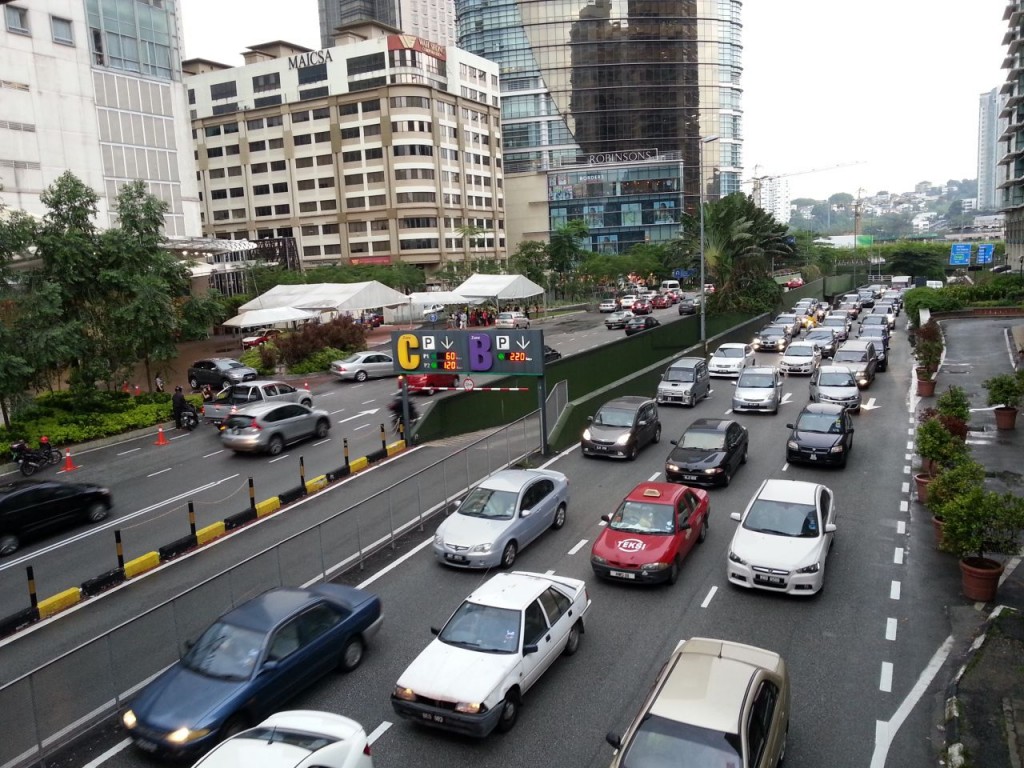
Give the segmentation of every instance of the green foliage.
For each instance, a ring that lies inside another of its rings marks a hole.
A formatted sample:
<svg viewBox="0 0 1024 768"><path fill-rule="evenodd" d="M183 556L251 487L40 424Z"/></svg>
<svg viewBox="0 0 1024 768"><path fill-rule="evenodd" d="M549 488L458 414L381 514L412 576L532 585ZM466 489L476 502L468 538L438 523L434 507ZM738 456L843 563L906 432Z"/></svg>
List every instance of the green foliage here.
<svg viewBox="0 0 1024 768"><path fill-rule="evenodd" d="M954 499L983 487L985 476L985 469L980 463L968 458L941 472L929 483L927 492L928 506L936 517L944 517L944 507Z"/></svg>
<svg viewBox="0 0 1024 768"><path fill-rule="evenodd" d="M1024 529L1024 499L1009 493L1001 494L978 487L973 487L964 494L955 496L942 506L943 528L943 549L954 553L962 558L971 557L983 558L988 554L1016 555L1020 549L1020 537Z"/></svg>
<svg viewBox="0 0 1024 768"><path fill-rule="evenodd" d="M281 354L281 360L291 369L322 350L329 348L337 350L360 351L366 348L365 332L363 327L348 317L342 317L325 324L307 324L298 331L279 337L276 342Z"/></svg>
<svg viewBox="0 0 1024 768"><path fill-rule="evenodd" d="M256 369L261 376L271 376L276 373L280 357L280 353L275 344L270 341L259 346L245 350L238 358L242 364Z"/></svg>
<svg viewBox="0 0 1024 768"><path fill-rule="evenodd" d="M916 431L915 445L918 455L933 462L941 468L948 468L965 458L968 454L965 442L954 435L937 419L933 419L921 424Z"/></svg>
<svg viewBox="0 0 1024 768"><path fill-rule="evenodd" d="M969 420L970 414L970 401L965 390L958 386L950 386L946 391L939 395L936 401L936 408L939 415L955 418L965 422Z"/></svg>
<svg viewBox="0 0 1024 768"><path fill-rule="evenodd" d="M516 250L509 258L509 269L512 273L521 274L539 285L543 285L545 278L545 274L549 261L546 244L540 241L524 240L519 243Z"/></svg>
<svg viewBox="0 0 1024 768"><path fill-rule="evenodd" d="M549 265L554 272L567 273L573 270L582 260L583 249L581 245L581 240L588 235L588 229L583 219L573 219L562 225L552 234L548 247Z"/></svg>
<svg viewBox="0 0 1024 768"><path fill-rule="evenodd" d="M329 370L332 362L336 360L342 359L348 355L346 351L339 349L327 347L312 354L305 359L289 367L288 372L296 375L319 373Z"/></svg>
<svg viewBox="0 0 1024 768"><path fill-rule="evenodd" d="M999 374L983 382L983 387L988 390L988 405L1018 408L1024 398L1024 372L1019 371L1015 374Z"/></svg>

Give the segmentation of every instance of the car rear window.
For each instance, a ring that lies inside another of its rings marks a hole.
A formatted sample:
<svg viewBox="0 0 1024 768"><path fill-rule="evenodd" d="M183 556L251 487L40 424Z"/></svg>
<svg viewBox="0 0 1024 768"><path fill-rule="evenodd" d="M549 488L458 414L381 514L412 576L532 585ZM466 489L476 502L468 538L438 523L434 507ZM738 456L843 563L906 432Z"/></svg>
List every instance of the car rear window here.
<svg viewBox="0 0 1024 768"><path fill-rule="evenodd" d="M771 388L774 384L774 377L770 374L744 374L739 380L737 386L741 388Z"/></svg>

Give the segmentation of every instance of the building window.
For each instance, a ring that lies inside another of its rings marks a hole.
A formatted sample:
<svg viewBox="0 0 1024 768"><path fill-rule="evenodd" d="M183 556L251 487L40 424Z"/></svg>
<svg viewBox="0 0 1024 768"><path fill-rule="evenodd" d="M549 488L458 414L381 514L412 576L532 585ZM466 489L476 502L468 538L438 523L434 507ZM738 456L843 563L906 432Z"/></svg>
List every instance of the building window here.
<svg viewBox="0 0 1024 768"><path fill-rule="evenodd" d="M362 158L362 153L358 149L353 151L347 151L342 153L342 161L346 163L353 162L359 162Z"/></svg>
<svg viewBox="0 0 1024 768"><path fill-rule="evenodd" d="M242 175L242 170L241 166L235 166L227 169L228 177L238 177Z"/></svg>
<svg viewBox="0 0 1024 768"><path fill-rule="evenodd" d="M349 247L351 254L355 255L356 254L369 253L369 244L366 242L355 242L349 241Z"/></svg>
<svg viewBox="0 0 1024 768"><path fill-rule="evenodd" d="M195 100L195 89L188 89L188 105L195 105L196 101Z"/></svg>
<svg viewBox="0 0 1024 768"><path fill-rule="evenodd" d="M314 134L315 141L318 143L326 143L331 141L330 131L324 131L322 132L318 132Z"/></svg>
<svg viewBox="0 0 1024 768"><path fill-rule="evenodd" d="M314 163L314 159L311 157L304 157L302 158L296 158L295 162L295 166L297 169L304 168L309 168L313 167Z"/></svg>
<svg viewBox="0 0 1024 768"><path fill-rule="evenodd" d="M282 160L272 161L270 164L270 171L287 171L287 165L286 161Z"/></svg>
<svg viewBox="0 0 1024 768"><path fill-rule="evenodd" d="M301 227L301 235L305 237L314 236L319 236L319 225L305 225Z"/></svg>
<svg viewBox="0 0 1024 768"><path fill-rule="evenodd" d="M317 256L321 255L321 245L304 245L303 248L303 256L309 257L310 256Z"/></svg>
<svg viewBox="0 0 1024 768"><path fill-rule="evenodd" d="M219 147L213 148L206 148L207 158L222 157L223 155L223 148Z"/></svg>
<svg viewBox="0 0 1024 768"><path fill-rule="evenodd" d="M399 220L399 227L408 229L421 228L428 228L432 229L437 228L437 217L406 217Z"/></svg>
<svg viewBox="0 0 1024 768"><path fill-rule="evenodd" d="M372 220L370 223L372 232L389 232L389 223L387 219L380 219L378 220Z"/></svg>
<svg viewBox="0 0 1024 768"><path fill-rule="evenodd" d="M270 194L270 186L266 184L261 184L253 187L253 194L257 196L267 195Z"/></svg>
<svg viewBox="0 0 1024 768"><path fill-rule="evenodd" d="M406 239L400 240L400 250L437 249L439 241L437 238L420 238L416 239Z"/></svg>
<svg viewBox="0 0 1024 768"><path fill-rule="evenodd" d="M321 211L332 211L337 209L337 201L333 199L327 200L321 200L320 205Z"/></svg>
<svg viewBox="0 0 1024 768"><path fill-rule="evenodd" d="M270 150L281 149L283 148L284 141L282 137L268 140L268 147Z"/></svg>
<svg viewBox="0 0 1024 768"><path fill-rule="evenodd" d="M355 197L346 199L346 207L350 209L356 209L365 207L365 197Z"/></svg>
<svg viewBox="0 0 1024 768"><path fill-rule="evenodd" d="M298 68L298 83L300 86L327 80L327 63L323 63L311 66L303 67Z"/></svg>
<svg viewBox="0 0 1024 768"><path fill-rule="evenodd" d="M428 145L395 145L393 148L393 153L395 157L408 156L433 156L433 147Z"/></svg>
<svg viewBox="0 0 1024 768"><path fill-rule="evenodd" d="M275 205L274 208L275 215L290 215L290 204L281 204L279 205Z"/></svg>
<svg viewBox="0 0 1024 768"><path fill-rule="evenodd" d="M330 119L330 107L323 107L321 108L317 108L312 110L312 120L325 119Z"/></svg>
<svg viewBox="0 0 1024 768"><path fill-rule="evenodd" d="M391 108L413 108L430 109L430 98L414 96L399 96L390 98L390 104Z"/></svg>
<svg viewBox="0 0 1024 768"><path fill-rule="evenodd" d="M334 177L323 177L318 180L318 184L319 188L333 188L335 185L335 181Z"/></svg>
<svg viewBox="0 0 1024 768"><path fill-rule="evenodd" d="M228 81L228 82L213 84L210 87L210 92L211 100L217 100L237 97L237 85L235 81Z"/></svg>
<svg viewBox="0 0 1024 768"><path fill-rule="evenodd" d="M366 174L366 179L368 184L380 184L384 182L384 172L371 172Z"/></svg>
<svg viewBox="0 0 1024 768"><path fill-rule="evenodd" d="M337 243L332 244L324 244L324 255L341 255L341 246Z"/></svg>
<svg viewBox="0 0 1024 768"><path fill-rule="evenodd" d="M28 15L27 9L15 6L7 5L5 9L6 26L8 31L23 34L30 34Z"/></svg>
<svg viewBox="0 0 1024 768"><path fill-rule="evenodd" d="M244 189L240 187L230 188L230 198L239 198L244 197Z"/></svg>
<svg viewBox="0 0 1024 768"><path fill-rule="evenodd" d="M367 160L382 159L383 157L383 150L380 146L375 148L370 148L366 150L365 156Z"/></svg>
<svg viewBox="0 0 1024 768"><path fill-rule="evenodd" d="M344 177L344 181L346 186L353 186L362 185L363 181L363 174L346 174Z"/></svg>
<svg viewBox="0 0 1024 768"><path fill-rule="evenodd" d="M325 86L305 89L299 91L299 97L300 101L318 99L326 97L329 95L329 88Z"/></svg>
<svg viewBox="0 0 1024 768"><path fill-rule="evenodd" d="M351 140L360 138L360 130L357 126L353 128L345 128L340 131L342 141L343 140Z"/></svg>
<svg viewBox="0 0 1024 768"><path fill-rule="evenodd" d="M379 136L381 132L380 124L372 124L363 126L363 133L364 137Z"/></svg>
<svg viewBox="0 0 1024 768"><path fill-rule="evenodd" d="M275 95L260 97L254 99L254 108L260 108L270 106L280 105L282 102L282 98L280 94ZM270 120L272 119L268 117L267 122L268 126L271 125Z"/></svg>
<svg viewBox="0 0 1024 768"><path fill-rule="evenodd" d="M261 174L267 172L268 168L266 163L256 163L251 165L251 174Z"/></svg>
<svg viewBox="0 0 1024 768"><path fill-rule="evenodd" d="M300 213L314 213L318 211L317 204L314 200L313 202L300 202L299 209Z"/></svg>
<svg viewBox="0 0 1024 768"><path fill-rule="evenodd" d="M283 115L273 115L266 118L266 124L267 128L283 126Z"/></svg>
<svg viewBox="0 0 1024 768"><path fill-rule="evenodd" d="M277 182L272 185L272 191L275 193L288 193L288 182Z"/></svg>
<svg viewBox="0 0 1024 768"><path fill-rule="evenodd" d="M423 203L436 203L436 194L433 192L401 192L396 194L396 204Z"/></svg>
<svg viewBox="0 0 1024 768"><path fill-rule="evenodd" d="M272 208L269 206L259 206L254 209L255 216L258 217L268 216L272 215Z"/></svg>
<svg viewBox="0 0 1024 768"><path fill-rule="evenodd" d="M225 177L225 170L222 168L215 169L209 169L209 177L212 179L219 179Z"/></svg>
<svg viewBox="0 0 1024 768"><path fill-rule="evenodd" d="M316 157L316 164L319 166L327 166L333 164L333 155L328 154L326 155L320 155Z"/></svg>
<svg viewBox="0 0 1024 768"><path fill-rule="evenodd" d="M222 126L223 132L226 135L238 133L238 123L233 122L231 123L227 123Z"/></svg>
<svg viewBox="0 0 1024 768"><path fill-rule="evenodd" d="M226 189L221 189L217 190L211 190L210 195L210 200L218 200L227 199L228 193Z"/></svg>
<svg viewBox="0 0 1024 768"><path fill-rule="evenodd" d="M293 141L295 146L311 145L312 141L312 134L304 134L302 135L297 135L293 136Z"/></svg>
<svg viewBox="0 0 1024 768"><path fill-rule="evenodd" d="M213 211L213 219L216 221L229 220L229 210L223 210L221 211Z"/></svg>
<svg viewBox="0 0 1024 768"><path fill-rule="evenodd" d="M349 91L352 92L371 90L385 86L388 80L384 77L375 77L370 79L353 81L349 83Z"/></svg>
<svg viewBox="0 0 1024 768"><path fill-rule="evenodd" d="M221 135L221 126L209 126L204 129L204 134L206 138L215 137Z"/></svg>
<svg viewBox="0 0 1024 768"><path fill-rule="evenodd" d="M219 115L232 113L238 111L238 106L237 102L229 102L221 105L214 105L211 110L211 115Z"/></svg>
<svg viewBox="0 0 1024 768"><path fill-rule="evenodd" d="M381 241L375 241L371 242L371 247L374 253L386 252L390 252L390 242L387 240L383 240Z"/></svg>
<svg viewBox="0 0 1024 768"><path fill-rule="evenodd" d="M247 130L258 130L264 127L264 118L248 119L246 123L247 127Z"/></svg>
<svg viewBox="0 0 1024 768"><path fill-rule="evenodd" d="M364 234L366 231L367 222L363 221L349 221L347 225L347 230L349 234Z"/></svg>
<svg viewBox="0 0 1024 768"><path fill-rule="evenodd" d="M335 235L339 234L339 226L336 222L332 224L324 224L322 227L322 235Z"/></svg>
<svg viewBox="0 0 1024 768"><path fill-rule="evenodd" d="M386 195L370 195L368 199L368 205L373 206L384 206L386 203Z"/></svg>
<svg viewBox="0 0 1024 768"><path fill-rule="evenodd" d="M51 16L51 25L53 41L60 44L70 45L74 45L73 29L72 22L69 20L53 16Z"/></svg>
<svg viewBox="0 0 1024 768"><path fill-rule="evenodd" d="M266 147L266 141L253 141L249 143L248 147L250 153L265 151Z"/></svg>
<svg viewBox="0 0 1024 768"><path fill-rule="evenodd" d="M307 191L315 189L316 184L314 179L305 179L297 181L297 189L300 191Z"/></svg>
<svg viewBox="0 0 1024 768"><path fill-rule="evenodd" d="M230 145L225 147L225 154L228 156L239 155L240 151L239 145Z"/></svg>
<svg viewBox="0 0 1024 768"><path fill-rule="evenodd" d="M375 53L362 56L355 57L347 59L347 71L349 76L382 70L385 69L386 62L384 53ZM322 79L326 78L326 72Z"/></svg>
<svg viewBox="0 0 1024 768"><path fill-rule="evenodd" d="M359 107L358 103L353 103L349 104L343 104L338 107L339 116L357 115L359 111Z"/></svg>
<svg viewBox="0 0 1024 768"><path fill-rule="evenodd" d="M380 110L380 99L375 99L361 102L362 113L379 112Z"/></svg>
<svg viewBox="0 0 1024 768"><path fill-rule="evenodd" d="M265 75L253 76L252 83L254 92L262 92L272 90L280 89L280 73L274 72Z"/></svg>

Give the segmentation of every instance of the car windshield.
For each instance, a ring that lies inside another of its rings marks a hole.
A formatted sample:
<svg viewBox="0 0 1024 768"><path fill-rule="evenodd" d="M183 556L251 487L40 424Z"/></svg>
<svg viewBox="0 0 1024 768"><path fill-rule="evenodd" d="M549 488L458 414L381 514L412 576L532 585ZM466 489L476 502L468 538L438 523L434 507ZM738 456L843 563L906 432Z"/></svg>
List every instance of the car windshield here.
<svg viewBox="0 0 1024 768"><path fill-rule="evenodd" d="M851 375L847 372L825 372L820 375L819 382L819 386L838 387L854 387L856 385Z"/></svg>
<svg viewBox="0 0 1024 768"><path fill-rule="evenodd" d="M609 523L609 527L616 531L645 534L661 534L665 535L674 533L674 522L673 507L668 504L626 500L613 515Z"/></svg>
<svg viewBox="0 0 1024 768"><path fill-rule="evenodd" d="M269 744L278 743L289 745L312 753L339 741L337 738L323 735L285 729L278 727L255 727L233 738L240 740L252 740Z"/></svg>
<svg viewBox="0 0 1024 768"><path fill-rule="evenodd" d="M244 680L250 677L258 659L265 637L263 633L222 622L217 622L207 629L182 658L182 664L191 671L212 678L235 680Z"/></svg>
<svg viewBox="0 0 1024 768"><path fill-rule="evenodd" d="M781 328L769 328L762 331L762 336L768 337L777 336L785 336L785 331Z"/></svg>
<svg viewBox="0 0 1024 768"><path fill-rule="evenodd" d="M519 649L519 643L521 620L521 611L488 606L466 601L459 608L446 624L439 634L438 639L445 644L487 653L516 653Z"/></svg>
<svg viewBox="0 0 1024 768"><path fill-rule="evenodd" d="M817 511L814 506L773 500L757 499L744 519L743 527L749 531L789 537L816 538L821 534Z"/></svg>
<svg viewBox="0 0 1024 768"><path fill-rule="evenodd" d="M796 314L784 314L777 317L774 322L780 324L790 324L796 320Z"/></svg>
<svg viewBox="0 0 1024 768"><path fill-rule="evenodd" d="M837 326L846 327L846 320L840 317L830 317L825 319L824 324L828 326Z"/></svg>
<svg viewBox="0 0 1024 768"><path fill-rule="evenodd" d="M804 338L808 341L824 341L828 342L832 341L834 337L831 331L812 331Z"/></svg>
<svg viewBox="0 0 1024 768"><path fill-rule="evenodd" d="M770 374L748 374L741 377L737 385L740 388L770 388L774 386L774 377Z"/></svg>
<svg viewBox="0 0 1024 768"><path fill-rule="evenodd" d="M678 444L679 448L706 450L724 450L725 446L725 440L724 433L717 431L710 431L688 430L682 436Z"/></svg>
<svg viewBox="0 0 1024 768"><path fill-rule="evenodd" d="M839 350L834 357L834 362L866 362L867 358L866 352L853 350Z"/></svg>
<svg viewBox="0 0 1024 768"><path fill-rule="evenodd" d="M796 424L796 430L801 431L831 434L841 434L843 430L841 417L833 414L815 413L803 413L799 418Z"/></svg>
<svg viewBox="0 0 1024 768"><path fill-rule="evenodd" d="M713 356L715 357L728 358L743 358L745 355L743 348L727 348L721 347L716 350Z"/></svg>
<svg viewBox="0 0 1024 768"><path fill-rule="evenodd" d="M648 713L641 723L625 751L620 765L624 768L720 768L739 765L742 761L742 749L740 737L736 734L725 733L666 718Z"/></svg>
<svg viewBox="0 0 1024 768"><path fill-rule="evenodd" d="M513 319L513 315L510 313L501 313L497 316L499 320L509 320Z"/></svg>
<svg viewBox="0 0 1024 768"><path fill-rule="evenodd" d="M867 316L864 320L864 325L869 325L887 323L887 319L885 314L877 313Z"/></svg>
<svg viewBox="0 0 1024 768"><path fill-rule="evenodd" d="M814 346L800 346L794 345L789 347L786 353L786 357L813 357L814 353Z"/></svg>
<svg viewBox="0 0 1024 768"><path fill-rule="evenodd" d="M612 408L604 407L599 410L595 416L593 423L599 426L622 427L632 427L634 419L634 411L620 408Z"/></svg>
<svg viewBox="0 0 1024 768"><path fill-rule="evenodd" d="M458 514L470 517L503 520L508 520L513 518L515 511L518 494L510 491L503 491L477 487L472 490L458 508Z"/></svg>
<svg viewBox="0 0 1024 768"><path fill-rule="evenodd" d="M694 370L691 368L684 368L670 367L665 376L665 381L676 382L694 382Z"/></svg>

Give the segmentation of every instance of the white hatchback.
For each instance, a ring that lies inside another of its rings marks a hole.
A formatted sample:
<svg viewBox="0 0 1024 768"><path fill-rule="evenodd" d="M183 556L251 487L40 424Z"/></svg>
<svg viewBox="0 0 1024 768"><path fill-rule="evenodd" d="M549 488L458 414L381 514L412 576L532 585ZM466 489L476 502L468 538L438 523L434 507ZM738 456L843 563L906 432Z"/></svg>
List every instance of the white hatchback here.
<svg viewBox="0 0 1024 768"><path fill-rule="evenodd" d="M724 343L719 346L712 355L708 362L708 368L711 376L722 377L738 377L743 368L755 365L755 354L751 344L735 343Z"/></svg>
<svg viewBox="0 0 1024 768"><path fill-rule="evenodd" d="M787 374L805 374L810 375L819 366L821 359L821 353L819 347L814 342L802 341L795 341L789 345L779 363L780 370Z"/></svg>

